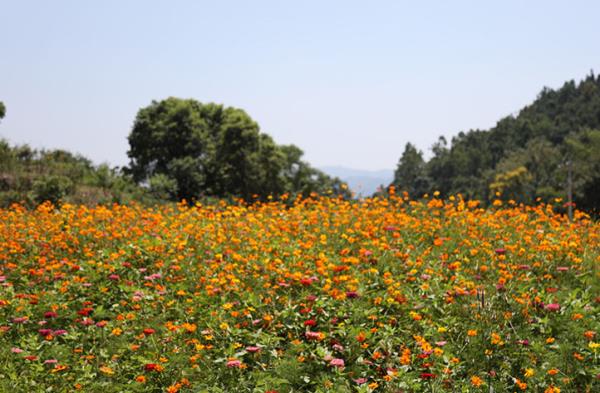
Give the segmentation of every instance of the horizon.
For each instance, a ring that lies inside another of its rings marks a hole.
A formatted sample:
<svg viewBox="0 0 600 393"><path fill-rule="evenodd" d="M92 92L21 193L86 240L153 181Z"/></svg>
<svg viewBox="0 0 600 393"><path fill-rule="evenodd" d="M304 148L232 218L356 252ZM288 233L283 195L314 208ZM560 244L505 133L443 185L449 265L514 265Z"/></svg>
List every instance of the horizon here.
<svg viewBox="0 0 600 393"><path fill-rule="evenodd" d="M64 149L84 156L96 164L128 165L127 138L138 109L172 95L244 109L279 144L295 144L305 152L304 159L314 166L373 171L394 170L406 143L411 142L429 158L431 145L442 135L448 139L462 131L488 128L532 102L544 87L557 89L570 80L580 81L600 66L600 54L591 51L599 30L593 19L600 9L599 3L580 1L565 6L554 2L507 3L488 5L466 2L439 5L386 2L367 8L356 2L308 3L291 6L265 1L257 5L231 1L215 4L180 1L169 5L110 1L98 6L66 1L50 4L16 3L5 5L0 32L7 40L0 63L0 74L4 78L0 97L8 111L0 126L0 135L12 144L27 144L34 148Z"/></svg>

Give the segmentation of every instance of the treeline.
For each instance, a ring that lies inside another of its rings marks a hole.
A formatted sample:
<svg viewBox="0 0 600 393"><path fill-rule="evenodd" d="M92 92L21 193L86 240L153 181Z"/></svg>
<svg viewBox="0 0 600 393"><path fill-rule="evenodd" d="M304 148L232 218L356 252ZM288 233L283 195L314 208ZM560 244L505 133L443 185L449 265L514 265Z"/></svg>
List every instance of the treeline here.
<svg viewBox="0 0 600 393"><path fill-rule="evenodd" d="M579 83L572 81L566 83L558 90L544 88L534 102L520 111L518 115L505 117L489 130L473 130L461 132L448 143L443 136L432 146L433 155L427 162L423 157L423 153L408 142L396 168L393 185L417 199L437 189L442 195L461 194L466 198L489 202L496 198L523 203L534 203L538 200L553 201L558 197L566 201L570 171L574 202L578 208L598 212L600 208L600 79L592 73Z"/></svg>
<svg viewBox="0 0 600 393"><path fill-rule="evenodd" d="M56 204L64 202L93 205L136 201L149 204L171 201L208 201L215 198L240 198L249 201L280 197L285 194L291 199L301 195L322 194L350 196L349 190L341 180L330 177L301 160L304 152L294 145L277 145L269 135L260 132L258 125L244 111L215 104L203 104L194 100L169 99L152 103L138 112L129 139L130 164L123 168L113 168L106 164L95 165L87 158L62 150L37 150L26 146L12 146L6 141L0 139L0 207L6 207L13 203L20 203L31 207L48 200ZM6 108L0 101L0 120L4 117Z"/></svg>
<svg viewBox="0 0 600 393"><path fill-rule="evenodd" d="M143 202L155 202L151 195L141 187L137 186L128 176L122 174L120 170L106 165L93 165L91 161L81 156L62 150L39 150L33 149L28 146L11 146L3 139L0 143L0 207L7 207L14 203L22 204L29 207L33 207L45 201L50 201L56 204L63 202L92 205L114 203L112 202L125 203L135 200Z"/></svg>

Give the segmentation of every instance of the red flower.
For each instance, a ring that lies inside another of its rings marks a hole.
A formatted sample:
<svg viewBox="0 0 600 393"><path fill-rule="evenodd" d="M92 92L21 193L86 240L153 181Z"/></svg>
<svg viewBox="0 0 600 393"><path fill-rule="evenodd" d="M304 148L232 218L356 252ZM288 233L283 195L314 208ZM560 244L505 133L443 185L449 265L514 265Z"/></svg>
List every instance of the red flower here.
<svg viewBox="0 0 600 393"><path fill-rule="evenodd" d="M315 326L317 324L315 320L311 319L304 321L304 326Z"/></svg>
<svg viewBox="0 0 600 393"><path fill-rule="evenodd" d="M420 377L423 379L432 379L436 378L436 375L431 373L427 373L423 372L425 373L421 373Z"/></svg>
<svg viewBox="0 0 600 393"><path fill-rule="evenodd" d="M144 369L147 371L159 371L163 368L159 364L151 363L144 365Z"/></svg>
<svg viewBox="0 0 600 393"><path fill-rule="evenodd" d="M93 310L93 308L87 307L86 307L82 309L78 311L77 310L77 314L83 316L89 316L89 315Z"/></svg>
<svg viewBox="0 0 600 393"><path fill-rule="evenodd" d="M151 328L145 328L143 331L144 334L147 335L151 335L155 333L155 330Z"/></svg>

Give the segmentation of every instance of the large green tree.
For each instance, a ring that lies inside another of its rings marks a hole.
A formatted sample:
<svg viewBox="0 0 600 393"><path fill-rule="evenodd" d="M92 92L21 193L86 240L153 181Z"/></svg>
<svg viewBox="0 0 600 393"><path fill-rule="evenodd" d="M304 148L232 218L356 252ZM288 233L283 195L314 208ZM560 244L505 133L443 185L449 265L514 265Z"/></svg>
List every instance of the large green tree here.
<svg viewBox="0 0 600 393"><path fill-rule="evenodd" d="M0 101L0 119L3 119L5 116L6 112L6 108L3 102Z"/></svg>
<svg viewBox="0 0 600 393"><path fill-rule="evenodd" d="M258 124L242 110L212 103L204 104L192 99L169 98L161 101L155 101L138 112L129 139L130 149L128 153L130 160L129 171L137 182L147 184L155 194L175 200L185 199L192 200L205 196L227 197L232 196L249 200L288 193L301 193L305 195L315 192L324 193L326 187L341 193L347 193L339 180L330 178L301 160L302 151L296 147L278 146L269 135L260 132Z"/></svg>

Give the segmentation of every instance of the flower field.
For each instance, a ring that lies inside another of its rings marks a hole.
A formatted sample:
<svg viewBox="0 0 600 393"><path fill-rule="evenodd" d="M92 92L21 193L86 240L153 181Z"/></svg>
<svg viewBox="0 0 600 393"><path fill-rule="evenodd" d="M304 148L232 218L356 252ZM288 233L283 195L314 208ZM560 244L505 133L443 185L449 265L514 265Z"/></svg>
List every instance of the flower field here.
<svg viewBox="0 0 600 393"><path fill-rule="evenodd" d="M341 392L479 392L600 392L600 224L577 212L573 224L549 206L524 207L497 203L490 210L456 198L411 202L399 195L389 198L357 201L323 198L244 205L173 205L150 208L135 206L89 207L65 205L59 210L44 204L34 211L16 207L0 211L0 391L31 392Z"/></svg>

